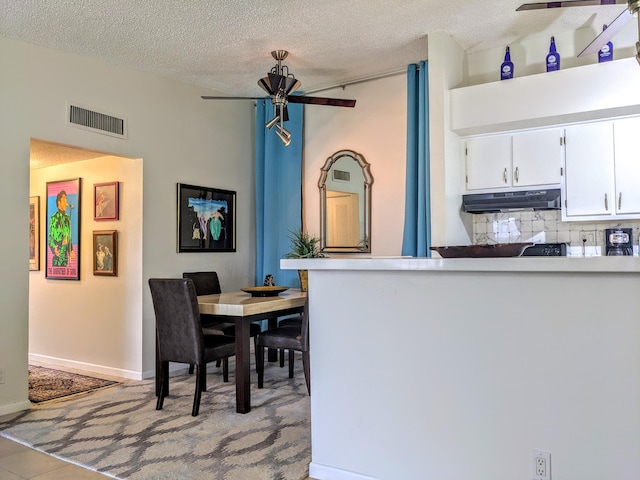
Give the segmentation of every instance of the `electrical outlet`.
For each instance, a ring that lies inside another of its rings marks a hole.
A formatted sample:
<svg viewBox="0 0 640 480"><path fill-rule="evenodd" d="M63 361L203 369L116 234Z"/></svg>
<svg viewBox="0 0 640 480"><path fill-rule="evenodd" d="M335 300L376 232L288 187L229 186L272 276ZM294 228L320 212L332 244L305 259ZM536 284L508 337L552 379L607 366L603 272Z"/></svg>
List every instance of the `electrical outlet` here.
<svg viewBox="0 0 640 480"><path fill-rule="evenodd" d="M0 369L0 384L3 384L5 380L5 374L4 369Z"/></svg>
<svg viewBox="0 0 640 480"><path fill-rule="evenodd" d="M532 480L551 480L551 474L550 453L546 452L536 451L532 451Z"/></svg>

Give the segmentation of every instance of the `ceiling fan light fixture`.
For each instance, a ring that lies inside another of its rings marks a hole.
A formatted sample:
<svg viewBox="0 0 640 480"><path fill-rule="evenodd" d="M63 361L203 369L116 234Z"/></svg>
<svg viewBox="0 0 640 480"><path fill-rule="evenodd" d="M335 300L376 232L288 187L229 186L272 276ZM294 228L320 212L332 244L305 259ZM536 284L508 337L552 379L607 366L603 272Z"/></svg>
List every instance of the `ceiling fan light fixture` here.
<svg viewBox="0 0 640 480"><path fill-rule="evenodd" d="M280 120L280 115L276 115L269 121L265 124L266 128L268 129L272 129Z"/></svg>
<svg viewBox="0 0 640 480"><path fill-rule="evenodd" d="M285 137L290 139L291 137L291 133L282 126L282 124L280 125L278 125L277 129L279 133L280 133L285 136Z"/></svg>
<svg viewBox="0 0 640 480"><path fill-rule="evenodd" d="M291 135L288 131L281 127L278 127L276 134L279 138L285 147L289 145L291 142Z"/></svg>

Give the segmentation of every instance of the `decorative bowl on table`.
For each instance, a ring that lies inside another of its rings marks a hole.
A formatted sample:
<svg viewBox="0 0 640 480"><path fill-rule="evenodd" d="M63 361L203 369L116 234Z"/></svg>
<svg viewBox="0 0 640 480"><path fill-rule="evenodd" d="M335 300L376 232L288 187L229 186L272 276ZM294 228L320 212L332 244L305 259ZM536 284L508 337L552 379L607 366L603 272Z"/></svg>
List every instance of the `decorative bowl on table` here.
<svg viewBox="0 0 640 480"><path fill-rule="evenodd" d="M436 251L444 258L476 258L499 257L516 257L521 256L525 249L534 244L529 242L527 243L514 243L492 244L477 245L457 246L430 247L430 249Z"/></svg>
<svg viewBox="0 0 640 480"><path fill-rule="evenodd" d="M290 288L286 286L257 286L255 287L251 287L241 288L241 290L245 292L250 294L254 297L265 297L276 296Z"/></svg>

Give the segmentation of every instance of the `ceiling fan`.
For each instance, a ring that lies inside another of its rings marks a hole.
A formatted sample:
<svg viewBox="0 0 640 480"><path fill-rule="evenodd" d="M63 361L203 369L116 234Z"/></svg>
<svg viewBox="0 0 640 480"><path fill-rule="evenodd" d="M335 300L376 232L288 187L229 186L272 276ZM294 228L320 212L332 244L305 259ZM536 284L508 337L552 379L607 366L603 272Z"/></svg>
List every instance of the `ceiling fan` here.
<svg viewBox="0 0 640 480"><path fill-rule="evenodd" d="M596 53L613 38L640 9L640 0L568 0L566 1L544 2L524 4L517 8L516 11L540 9L570 7L579 6L622 5L626 4L627 8L620 13L583 51L578 54L578 57ZM636 47L637 53L636 58L640 64L640 42L636 42ZM639 20L639 32L640 30L640 18Z"/></svg>
<svg viewBox="0 0 640 480"><path fill-rule="evenodd" d="M286 65L282 65L282 61L289 55L287 50L275 50L270 53L277 63L266 76L257 81L258 85L269 94L274 110L274 117L264 125L270 130L276 125L276 134L286 147L291 143L291 134L284 128L283 123L289 120L287 107L288 103L312 104L345 107L355 107L356 100L328 98L324 97L313 97L302 95L289 95L301 87L301 82L295 78ZM236 97L214 96L201 96L205 100L216 99L250 99L257 100L264 97Z"/></svg>

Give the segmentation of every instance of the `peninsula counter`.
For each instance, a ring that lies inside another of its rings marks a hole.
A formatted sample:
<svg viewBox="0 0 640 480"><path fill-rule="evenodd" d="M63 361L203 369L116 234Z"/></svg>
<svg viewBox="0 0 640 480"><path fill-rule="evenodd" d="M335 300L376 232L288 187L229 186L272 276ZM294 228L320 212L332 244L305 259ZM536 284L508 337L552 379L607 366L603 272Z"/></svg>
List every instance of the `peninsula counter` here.
<svg viewBox="0 0 640 480"><path fill-rule="evenodd" d="M280 261L283 269L309 269L309 299L310 303L312 460L309 475L319 480L404 479L507 480L532 478L532 451L551 452L552 478L637 480L640 476L640 257L521 257L504 259L338 258Z"/></svg>

